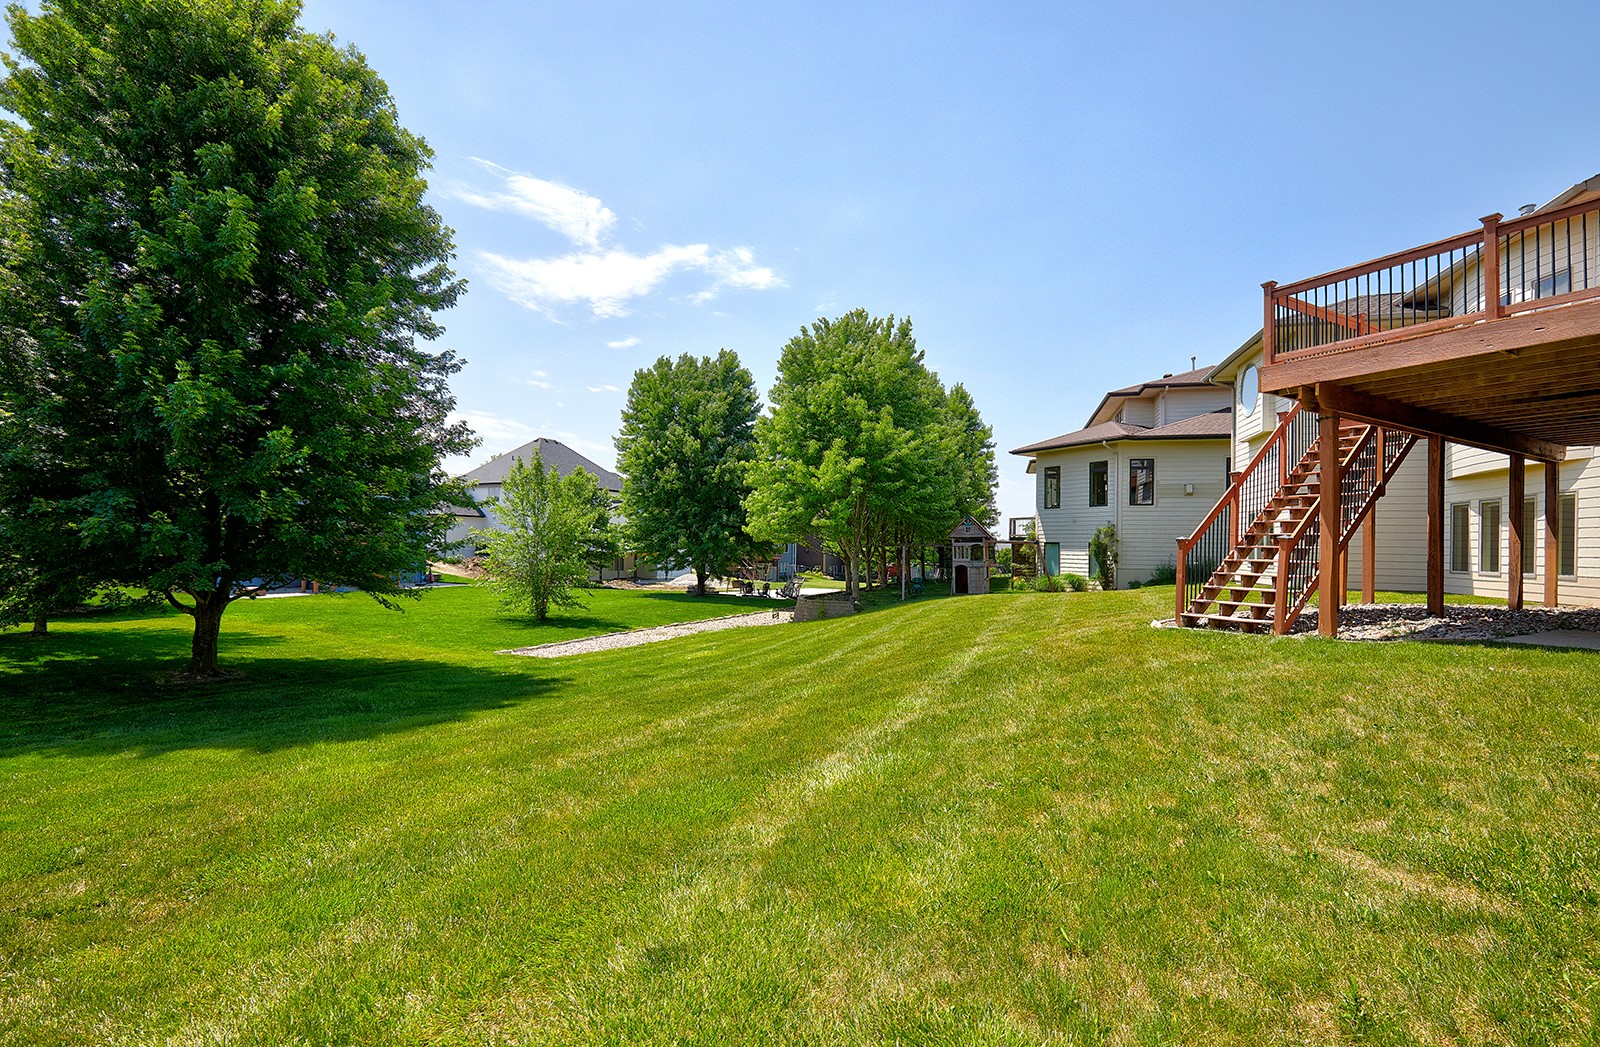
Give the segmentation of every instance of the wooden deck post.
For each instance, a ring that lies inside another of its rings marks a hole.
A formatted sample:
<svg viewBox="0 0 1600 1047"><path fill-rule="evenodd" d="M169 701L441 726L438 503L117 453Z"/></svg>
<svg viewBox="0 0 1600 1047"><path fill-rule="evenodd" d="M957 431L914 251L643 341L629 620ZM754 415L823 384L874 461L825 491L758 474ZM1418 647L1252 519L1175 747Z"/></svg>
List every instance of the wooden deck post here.
<svg viewBox="0 0 1600 1047"><path fill-rule="evenodd" d="M1520 454L1510 454L1508 458L1510 469L1508 497L1509 529L1507 576L1507 605L1509 609L1520 610L1523 605L1524 594L1523 573L1522 569L1524 536L1525 460Z"/></svg>
<svg viewBox="0 0 1600 1047"><path fill-rule="evenodd" d="M1331 412L1323 412L1320 416L1319 449L1319 496L1320 500L1319 567L1319 600L1318 631L1324 637L1337 637L1339 608L1342 594L1339 590L1344 580L1339 538L1341 517L1340 478L1339 416Z"/></svg>
<svg viewBox="0 0 1600 1047"><path fill-rule="evenodd" d="M1362 568L1362 599L1365 604L1375 604L1376 516L1376 505L1369 510L1363 525L1362 538L1363 563Z"/></svg>
<svg viewBox="0 0 1600 1047"><path fill-rule="evenodd" d="M1174 624L1180 627L1184 625L1183 616L1185 609L1185 599L1187 584L1187 574L1186 565L1187 555L1183 547L1183 538L1177 540L1177 550L1175 558L1175 611Z"/></svg>
<svg viewBox="0 0 1600 1047"><path fill-rule="evenodd" d="M1444 477L1445 439L1431 434L1428 438L1427 550L1427 606L1429 614L1440 615L1444 609L1444 528L1445 524Z"/></svg>
<svg viewBox="0 0 1600 1047"><path fill-rule="evenodd" d="M1277 551L1277 568L1274 594L1273 633L1277 635L1286 635L1289 631L1287 593L1290 568L1290 556L1293 543L1289 537L1278 538Z"/></svg>
<svg viewBox="0 0 1600 1047"><path fill-rule="evenodd" d="M1558 606L1560 491L1560 464L1556 462L1547 462L1544 471L1545 504L1544 549L1544 605L1548 607Z"/></svg>
<svg viewBox="0 0 1600 1047"><path fill-rule="evenodd" d="M1277 285L1277 281L1267 281L1262 284L1264 294L1263 351L1263 365L1270 366L1275 362L1276 350L1276 312L1274 298Z"/></svg>
<svg viewBox="0 0 1600 1047"><path fill-rule="evenodd" d="M1503 315L1503 309L1500 302L1502 291L1500 284L1500 260L1498 224L1503 216L1496 213L1483 218L1484 242L1479 267L1485 297L1484 310L1489 319L1496 319Z"/></svg>

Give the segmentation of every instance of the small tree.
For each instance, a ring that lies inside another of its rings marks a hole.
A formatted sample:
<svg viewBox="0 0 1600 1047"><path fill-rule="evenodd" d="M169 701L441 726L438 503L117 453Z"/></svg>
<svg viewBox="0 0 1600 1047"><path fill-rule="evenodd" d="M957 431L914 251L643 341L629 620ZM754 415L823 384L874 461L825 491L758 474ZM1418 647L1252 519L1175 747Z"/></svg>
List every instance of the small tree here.
<svg viewBox="0 0 1600 1047"><path fill-rule="evenodd" d="M1114 589L1118 554L1119 541L1115 526L1111 524L1105 524L1095 531L1089 544L1089 551L1094 571L1094 577L1103 590Z"/></svg>
<svg viewBox="0 0 1600 1047"><path fill-rule="evenodd" d="M588 581L592 543L596 538L595 493L600 489L597 480L587 472L577 468L562 478L553 468L547 472L538 451L527 465L518 457L504 480L501 496L488 502L504 529L475 531L486 551L485 576L508 608L525 609L539 621L546 620L551 606L571 607L581 603L575 592Z"/></svg>

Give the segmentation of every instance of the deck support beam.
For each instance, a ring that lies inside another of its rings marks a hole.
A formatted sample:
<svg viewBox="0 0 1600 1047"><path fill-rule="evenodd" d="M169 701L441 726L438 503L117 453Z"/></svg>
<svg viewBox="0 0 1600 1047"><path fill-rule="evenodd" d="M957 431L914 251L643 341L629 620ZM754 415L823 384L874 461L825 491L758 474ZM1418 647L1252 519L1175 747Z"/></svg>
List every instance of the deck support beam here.
<svg viewBox="0 0 1600 1047"><path fill-rule="evenodd" d="M1319 448L1319 495L1320 503L1319 542L1319 574L1320 590L1318 624L1319 633L1326 637L1336 637L1338 632L1339 607L1343 593L1339 591L1344 579L1340 542L1341 497L1339 415L1325 410L1320 417Z"/></svg>
<svg viewBox="0 0 1600 1047"><path fill-rule="evenodd" d="M1560 494L1560 466L1558 462L1545 463L1544 478L1545 523L1544 528L1544 605L1548 607L1558 606Z"/></svg>
<svg viewBox="0 0 1600 1047"><path fill-rule="evenodd" d="M1430 615L1442 615L1444 610L1444 528L1445 524L1444 481L1445 440L1442 436L1429 435L1428 440L1427 495L1427 608Z"/></svg>
<svg viewBox="0 0 1600 1047"><path fill-rule="evenodd" d="M1523 557L1524 542L1527 537L1524 533L1524 513L1526 466L1525 459L1520 455L1512 453L1509 457L1508 511L1509 533L1507 575L1507 607L1512 610L1522 610L1524 600Z"/></svg>
<svg viewBox="0 0 1600 1047"><path fill-rule="evenodd" d="M1454 442L1502 453L1514 453L1542 461L1556 461L1564 458L1566 449L1564 445L1448 414L1413 406L1383 397L1319 381L1314 387L1315 402L1324 410L1373 424L1395 426L1415 432L1446 437Z"/></svg>

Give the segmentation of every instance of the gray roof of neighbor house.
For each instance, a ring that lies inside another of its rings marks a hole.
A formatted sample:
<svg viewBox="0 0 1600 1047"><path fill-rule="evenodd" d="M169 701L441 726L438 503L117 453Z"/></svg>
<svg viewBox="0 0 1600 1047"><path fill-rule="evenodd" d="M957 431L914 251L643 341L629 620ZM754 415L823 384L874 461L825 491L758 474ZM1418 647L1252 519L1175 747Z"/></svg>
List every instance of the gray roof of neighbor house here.
<svg viewBox="0 0 1600 1047"><path fill-rule="evenodd" d="M1010 453L1020 455L1032 455L1049 450L1123 440L1226 439L1232 436L1232 408L1224 408L1161 426L1148 427L1116 422L1107 422L1014 449Z"/></svg>
<svg viewBox="0 0 1600 1047"><path fill-rule="evenodd" d="M1204 367L1180 373L1164 375L1160 378L1109 391L1088 418L1091 426L1095 424L1095 419L1101 415L1113 399L1138 398L1154 391L1171 388L1203 388L1210 384L1206 379L1212 368Z"/></svg>
<svg viewBox="0 0 1600 1047"><path fill-rule="evenodd" d="M553 468L562 475L568 475L573 469L581 468L596 478L602 488L612 492L620 492L623 480L617 473L599 466L561 442L545 438L538 438L496 457L464 474L464 479L476 481L482 484L499 484L503 483L514 461L519 458L526 463L532 460L534 452L538 451L546 468Z"/></svg>

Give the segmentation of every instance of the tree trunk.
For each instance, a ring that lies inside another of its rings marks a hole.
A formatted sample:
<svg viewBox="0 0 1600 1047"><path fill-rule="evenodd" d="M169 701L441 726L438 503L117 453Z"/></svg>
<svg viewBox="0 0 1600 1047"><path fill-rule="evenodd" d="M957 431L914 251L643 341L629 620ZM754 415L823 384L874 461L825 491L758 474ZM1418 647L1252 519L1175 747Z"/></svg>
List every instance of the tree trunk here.
<svg viewBox="0 0 1600 1047"><path fill-rule="evenodd" d="M48 618L46 610L41 607L35 612L31 634L35 636L43 636L48 634Z"/></svg>
<svg viewBox="0 0 1600 1047"><path fill-rule="evenodd" d="M696 585L696 595L703 596L707 595L706 582L706 568L702 565L696 565L695 570L697 582Z"/></svg>
<svg viewBox="0 0 1600 1047"><path fill-rule="evenodd" d="M195 605L191 613L194 620L194 629L191 651L190 674L197 677L214 677L220 675L218 667L218 652L220 624L228 602L225 594L217 592L194 593Z"/></svg>

